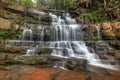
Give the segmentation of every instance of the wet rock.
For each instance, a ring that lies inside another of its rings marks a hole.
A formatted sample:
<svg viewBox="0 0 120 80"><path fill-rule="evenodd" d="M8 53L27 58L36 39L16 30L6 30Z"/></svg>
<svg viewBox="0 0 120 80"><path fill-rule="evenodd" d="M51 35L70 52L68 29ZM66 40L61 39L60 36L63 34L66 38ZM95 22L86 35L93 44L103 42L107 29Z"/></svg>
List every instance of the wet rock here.
<svg viewBox="0 0 120 80"><path fill-rule="evenodd" d="M100 28L100 32L99 33L101 33L101 27L97 25L94 24L90 24L90 25L87 26L89 27L85 27L84 25L83 30L84 32L85 30L84 36L85 34L85 38L88 38L84 40L99 40L100 38L100 36L98 36L98 30L97 32L96 26L98 26Z"/></svg>
<svg viewBox="0 0 120 80"><path fill-rule="evenodd" d="M28 14L29 14L34 18L39 19L41 24L48 24L46 25L50 24L51 20L51 19L48 14L48 13L40 10L36 8L31 8L28 10Z"/></svg>
<svg viewBox="0 0 120 80"><path fill-rule="evenodd" d="M87 60L81 59L79 60L68 60L66 63L66 68L71 69L69 70L74 70L79 71L88 69L87 68Z"/></svg>
<svg viewBox="0 0 120 80"><path fill-rule="evenodd" d="M20 48L13 46L15 47L11 46L7 45L8 46L2 45L0 45L0 52L5 52L14 53L18 54L16 53L23 54L26 50L26 48Z"/></svg>
<svg viewBox="0 0 120 80"><path fill-rule="evenodd" d="M21 63L25 64L30 65L40 64L41 60L42 59L38 56L20 56L20 58L19 56L17 60L22 62Z"/></svg>
<svg viewBox="0 0 120 80"><path fill-rule="evenodd" d="M67 61L66 66L68 69L73 70L74 69L74 65L73 65L72 61Z"/></svg>
<svg viewBox="0 0 120 80"><path fill-rule="evenodd" d="M103 41L98 42L100 41L96 42L96 45L100 47L108 47L107 43L106 43Z"/></svg>
<svg viewBox="0 0 120 80"><path fill-rule="evenodd" d="M47 48L37 48L39 49L35 49L38 51L38 55L43 54L51 54L52 50L53 49Z"/></svg>
<svg viewBox="0 0 120 80"><path fill-rule="evenodd" d="M120 47L120 41L118 40L112 40L108 41L104 41L116 49L118 49L119 51Z"/></svg>

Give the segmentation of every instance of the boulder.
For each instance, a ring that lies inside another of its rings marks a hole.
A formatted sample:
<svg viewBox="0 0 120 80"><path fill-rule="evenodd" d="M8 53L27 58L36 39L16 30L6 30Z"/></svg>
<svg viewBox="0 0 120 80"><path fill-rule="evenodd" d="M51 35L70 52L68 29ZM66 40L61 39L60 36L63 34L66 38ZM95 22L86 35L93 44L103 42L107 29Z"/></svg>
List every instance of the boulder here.
<svg viewBox="0 0 120 80"><path fill-rule="evenodd" d="M114 27L115 34L117 38L120 38L120 22L114 22L113 25L113 29Z"/></svg>
<svg viewBox="0 0 120 80"><path fill-rule="evenodd" d="M30 64L34 65L35 64L39 64L41 62L41 58L38 56L22 56L18 58L17 61L22 61L23 64Z"/></svg>
<svg viewBox="0 0 120 80"><path fill-rule="evenodd" d="M12 3L5 7L16 11L23 12L24 12L24 5L20 3L16 2L17 3Z"/></svg>
<svg viewBox="0 0 120 80"><path fill-rule="evenodd" d="M72 60L68 60L65 65L66 67L67 68L71 70L77 70L75 71L86 70L87 68L87 62L88 64L87 60L84 59L78 60L73 59L75 60L70 59Z"/></svg>
<svg viewBox="0 0 120 80"><path fill-rule="evenodd" d="M0 18L0 28L5 29L10 29L12 23L10 21L6 19Z"/></svg>
<svg viewBox="0 0 120 80"><path fill-rule="evenodd" d="M21 53L22 53L22 54L26 52L26 48L21 47L21 48L11 46L7 45L8 46L2 45L0 45L0 52L4 52L8 53L6 52L13 53L19 53L17 54Z"/></svg>
<svg viewBox="0 0 120 80"><path fill-rule="evenodd" d="M113 27L115 30L119 30L120 28L120 22L116 21L113 23Z"/></svg>
<svg viewBox="0 0 120 80"><path fill-rule="evenodd" d="M102 23L101 26L102 24L101 29L104 30L112 30L111 23L109 22L107 23Z"/></svg>
<svg viewBox="0 0 120 80"><path fill-rule="evenodd" d="M20 27L20 25L16 24L13 23L11 26L12 30L18 30Z"/></svg>

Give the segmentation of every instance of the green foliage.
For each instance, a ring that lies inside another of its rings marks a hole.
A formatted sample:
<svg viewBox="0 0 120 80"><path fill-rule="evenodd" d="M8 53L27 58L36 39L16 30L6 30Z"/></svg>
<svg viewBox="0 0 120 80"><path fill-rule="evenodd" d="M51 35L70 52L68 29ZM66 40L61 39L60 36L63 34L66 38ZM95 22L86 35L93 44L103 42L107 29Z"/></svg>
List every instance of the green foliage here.
<svg viewBox="0 0 120 80"><path fill-rule="evenodd" d="M101 40L101 37L95 36L94 34L93 39L94 41L99 40Z"/></svg>
<svg viewBox="0 0 120 80"><path fill-rule="evenodd" d="M41 59L40 57L34 56L24 56L22 57L24 61L23 63L26 64L36 64L40 63Z"/></svg>
<svg viewBox="0 0 120 80"><path fill-rule="evenodd" d="M35 4L32 0L17 0L23 3L26 7L36 6L36 2Z"/></svg>
<svg viewBox="0 0 120 80"><path fill-rule="evenodd" d="M74 0L46 0L48 1L44 0L37 0L37 5L41 5L45 6L50 9L53 9L64 10L70 7L72 4Z"/></svg>
<svg viewBox="0 0 120 80"><path fill-rule="evenodd" d="M85 17L89 20L96 23L102 22L106 22L111 21L113 20L113 16L112 13L108 12L102 13L97 12L99 11L93 11L85 14L81 14L80 16L81 18Z"/></svg>
<svg viewBox="0 0 120 80"><path fill-rule="evenodd" d="M0 29L0 41L4 40L5 39L18 39L20 35L20 33L15 33L14 31L8 30Z"/></svg>

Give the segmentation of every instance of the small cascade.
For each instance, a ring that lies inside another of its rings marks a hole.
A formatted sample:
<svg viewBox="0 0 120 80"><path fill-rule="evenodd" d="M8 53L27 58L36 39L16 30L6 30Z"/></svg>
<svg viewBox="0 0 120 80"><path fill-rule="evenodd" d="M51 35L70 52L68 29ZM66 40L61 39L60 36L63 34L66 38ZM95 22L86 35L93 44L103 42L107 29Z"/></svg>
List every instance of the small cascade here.
<svg viewBox="0 0 120 80"><path fill-rule="evenodd" d="M32 41L32 37L34 36L32 36L33 34L33 33L31 29L24 29L23 33L22 34L22 40L28 40Z"/></svg>
<svg viewBox="0 0 120 80"><path fill-rule="evenodd" d="M36 49L32 48L34 49L28 49L25 55L26 56L37 56Z"/></svg>
<svg viewBox="0 0 120 80"><path fill-rule="evenodd" d="M52 24L51 22L52 26L51 28L53 28L50 30L53 30L51 36L53 36L51 40L54 41L78 41L83 39L83 37L81 29L81 25L79 24L77 24L76 20L71 18L68 13L66 13L65 20L60 17L62 16L57 16L54 14L51 13L49 14L52 18Z"/></svg>
<svg viewBox="0 0 120 80"><path fill-rule="evenodd" d="M39 26L37 28L39 32L38 35L38 41L44 41L44 27L40 26Z"/></svg>
<svg viewBox="0 0 120 80"><path fill-rule="evenodd" d="M87 60L89 64L98 66L106 68L110 68L111 70L112 66L110 65L105 63L105 64L101 62L99 56L97 54L93 53L91 53L89 52L87 47L83 41L79 42L80 41L76 41L68 42L65 41L61 42L54 42L50 43L53 44L49 46L52 48L53 48L52 54L50 54L57 57L66 58L73 58L82 59L86 59Z"/></svg>
<svg viewBox="0 0 120 80"><path fill-rule="evenodd" d="M36 50L38 47L38 45L33 45L33 47L27 50L25 56L38 56L38 51Z"/></svg>
<svg viewBox="0 0 120 80"><path fill-rule="evenodd" d="M98 39L101 39L100 28L100 26L98 25L96 25L97 35Z"/></svg>

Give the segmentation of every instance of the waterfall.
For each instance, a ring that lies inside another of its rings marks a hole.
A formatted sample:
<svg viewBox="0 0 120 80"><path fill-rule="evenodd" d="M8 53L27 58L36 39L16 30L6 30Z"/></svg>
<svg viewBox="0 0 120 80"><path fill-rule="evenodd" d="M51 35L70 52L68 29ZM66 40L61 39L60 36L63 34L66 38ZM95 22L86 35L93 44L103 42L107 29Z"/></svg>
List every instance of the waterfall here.
<svg viewBox="0 0 120 80"><path fill-rule="evenodd" d="M33 47L33 49L28 49L25 55L26 56L33 56L37 55L36 51Z"/></svg>
<svg viewBox="0 0 120 80"><path fill-rule="evenodd" d="M49 45L48 46L47 44L47 48L51 48L52 50L52 51L51 55L54 56L64 58L70 58L85 59L87 60L89 64L112 69L113 67L111 65L102 63L99 57L96 53L95 54L93 48L91 52L88 50L88 48L83 40L82 24L78 24L76 20L77 19L72 18L69 13L63 13L63 15L62 16L58 16L52 13L49 13L49 15L51 18L52 19L51 26L37 26L37 27L36 31L35 31L31 29L24 29L24 30L22 34L22 40L37 40L32 38L34 37L32 36L37 36L35 37L39 40L36 41L40 41L42 42L42 46L41 46L42 48L46 47L46 45L44 43L46 40L46 36L49 36L49 39L47 38ZM34 48L30 49L28 49L26 53L26 55L36 55L36 49ZM97 31L98 32L97 34L99 38L100 36L100 29L97 25L96 27ZM32 35L34 34L36 34L34 33L38 32L37 35Z"/></svg>
<svg viewBox="0 0 120 80"><path fill-rule="evenodd" d="M85 59L87 60L89 64L98 66L106 68L113 69L113 68L110 64L106 64L102 63L98 55L94 53L89 52L88 47L86 46L84 41L81 40L83 40L83 36L81 28L82 26L79 24L77 24L76 20L72 18L71 17L69 13L64 13L63 15L64 19L61 19L61 17L51 13L49 15L51 16L52 20L52 28L54 28L53 36L54 35L55 35L53 39L54 39L53 42L50 42L50 47L54 48L53 49L52 53L50 54L57 57L68 58L72 58L72 57L80 59L79 58ZM98 33L97 34L100 39L100 29L97 25L96 28Z"/></svg>
<svg viewBox="0 0 120 80"><path fill-rule="evenodd" d="M52 23L51 30L53 30L51 37L52 36L53 36L52 41L76 41L84 39L83 38L83 36L81 30L81 25L79 24L77 24L76 20L71 18L68 13L66 13L65 20L60 17L62 16L58 16L54 14L50 13L48 14L52 17L52 21L51 25Z"/></svg>
<svg viewBox="0 0 120 80"><path fill-rule="evenodd" d="M32 35L33 33L31 29L24 29L24 30L22 34L22 40L30 40L31 42L32 39Z"/></svg>
<svg viewBox="0 0 120 80"><path fill-rule="evenodd" d="M100 26L96 25L98 26L96 26L97 34L98 39L101 39L100 30Z"/></svg>

